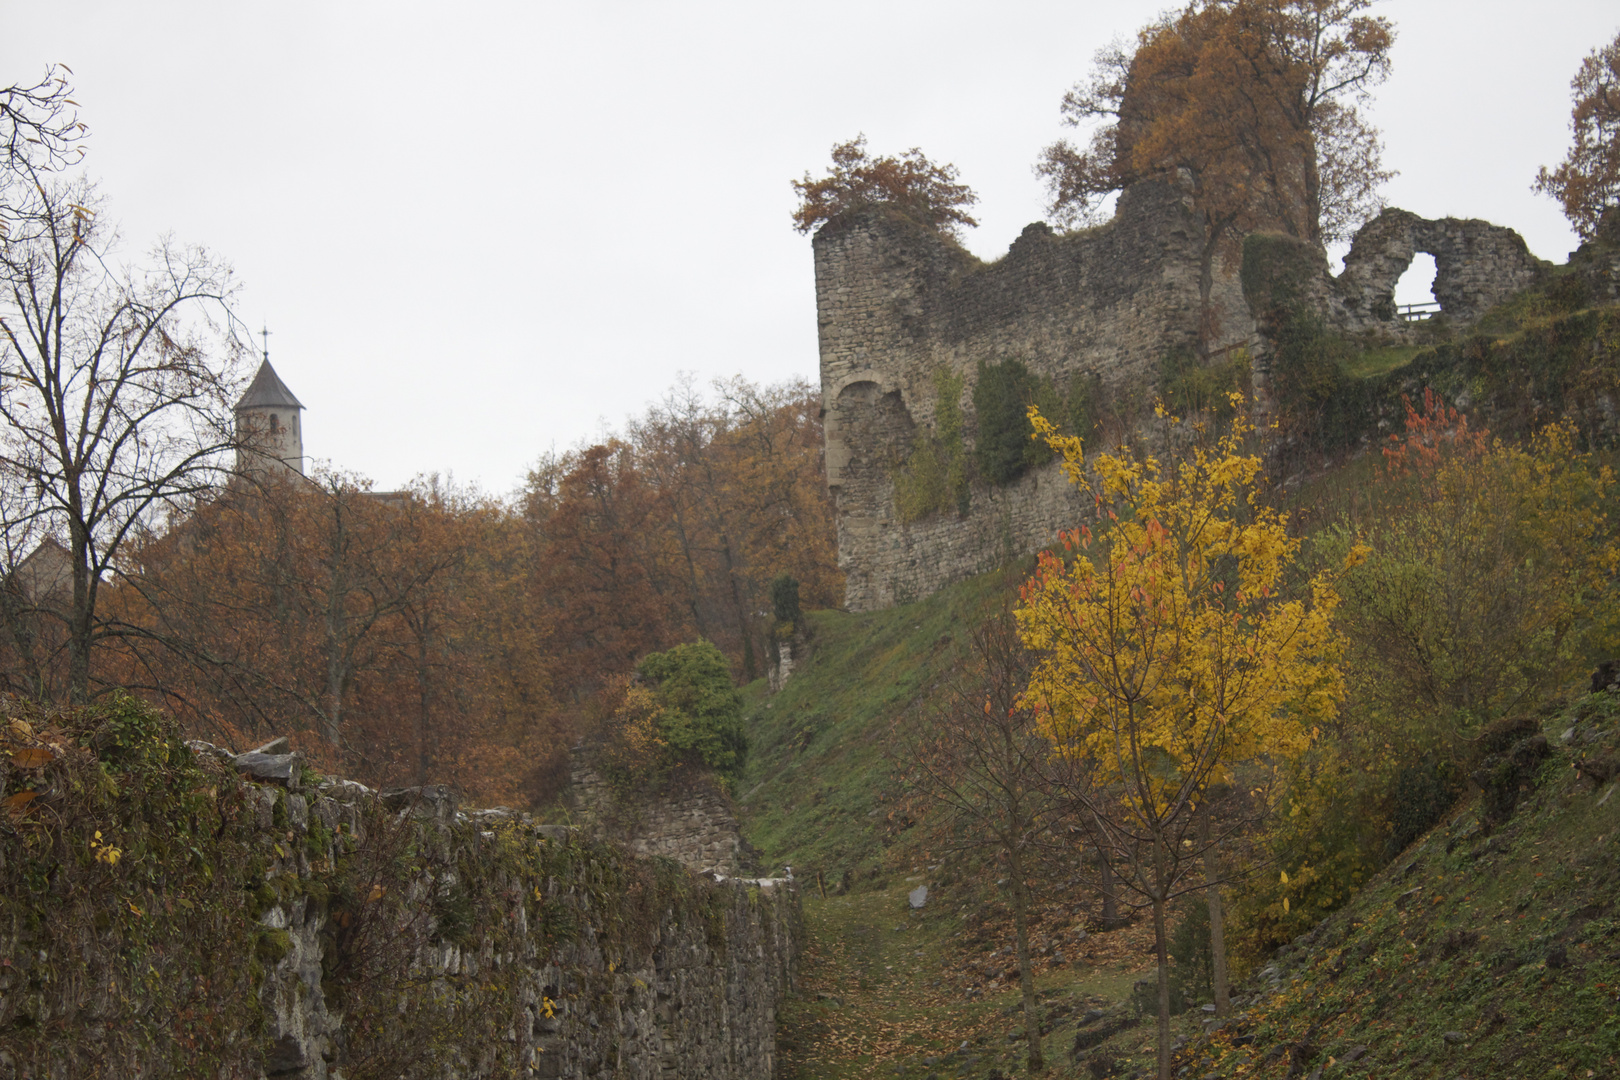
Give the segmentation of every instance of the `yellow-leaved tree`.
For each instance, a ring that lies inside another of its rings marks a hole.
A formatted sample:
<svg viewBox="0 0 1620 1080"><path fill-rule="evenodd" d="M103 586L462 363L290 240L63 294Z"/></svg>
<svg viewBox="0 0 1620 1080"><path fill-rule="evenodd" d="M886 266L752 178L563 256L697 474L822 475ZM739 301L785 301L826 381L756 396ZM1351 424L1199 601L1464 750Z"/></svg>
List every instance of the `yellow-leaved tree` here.
<svg viewBox="0 0 1620 1080"><path fill-rule="evenodd" d="M1033 407L1029 416L1036 433L1061 455L1068 479L1095 499L1098 529L1081 526L1061 537L1067 554L1042 553L1034 576L1024 585L1017 615L1022 640L1040 657L1026 695L1058 753L1083 763L1093 782L1076 793L1100 856L1113 862L1123 884L1153 911L1158 968L1159 1076L1168 1080L1170 1063L1166 905L1179 894L1207 886L1212 904L1212 939L1219 936L1218 874L1195 874L1206 852L1220 841L1198 812L1214 785L1236 780L1246 791L1265 786L1262 775L1305 751L1317 727L1334 715L1345 691L1338 663L1343 644L1331 621L1338 599L1331 573L1302 580L1290 573L1299 548L1283 517L1262 500L1261 460L1243 445L1252 431L1241 395L1233 395L1235 418L1218 436L1159 411L1168 449L1164 456L1103 453L1086 462L1081 439L1063 435ZM1358 545L1346 561L1365 557Z"/></svg>

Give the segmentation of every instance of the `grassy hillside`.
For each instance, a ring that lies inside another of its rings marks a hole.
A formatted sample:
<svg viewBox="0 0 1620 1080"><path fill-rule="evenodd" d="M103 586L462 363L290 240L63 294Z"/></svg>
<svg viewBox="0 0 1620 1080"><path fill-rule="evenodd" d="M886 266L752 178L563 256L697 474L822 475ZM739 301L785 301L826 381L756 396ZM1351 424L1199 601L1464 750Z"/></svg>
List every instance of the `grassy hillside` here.
<svg viewBox="0 0 1620 1080"><path fill-rule="evenodd" d="M1177 1076L1328 1080L1342 1074L1403 1077L1620 1076L1619 798L1610 797L1620 765L1620 695L1606 690L1505 728L1497 748L1468 728L1453 765L1474 775L1463 800L1338 911L1269 960L1235 998L1238 1014L1220 1024L1200 1009L1177 1017ZM897 781L897 721L924 716L966 659L966 632L1021 580L1027 566L958 583L921 602L869 614L812 612L810 650L779 695L752 686L747 710L752 756L736 792L744 829L771 869L792 863L804 890L808 940L802 995L783 1012L782 1049L788 1077L891 1076L1002 1078L1022 1074L1022 1026L1001 877L992 865L942 857ZM1457 336L1436 325L1423 345L1383 347L1306 335L1296 343L1306 389L1332 388L1302 413L1316 417L1317 471L1296 472L1288 500L1302 529L1369 510L1379 455L1367 452L1399 425L1403 399L1431 386L1473 407L1478 422L1511 439L1567 412L1606 459L1617 441L1610 403L1620 389L1620 306L1590 307L1591 296L1556 275ZM1100 931L1095 894L1080 875L1046 871L1033 935L1047 1055L1056 1077L1148 1076L1153 1057L1151 1017L1142 1017L1139 981L1152 976L1151 932L1141 919L1113 933ZM905 896L920 883L930 887L926 908L911 911Z"/></svg>
<svg viewBox="0 0 1620 1080"><path fill-rule="evenodd" d="M1620 865L1620 804L1611 775L1620 759L1620 695L1609 691L1579 699L1544 725L1550 754L1525 781L1515 814L1493 828L1488 801L1476 795L1398 858L1352 902L1281 953L1251 989L1257 1000L1216 1032L1191 1046L1183 1061L1189 1075L1261 1077L1363 1075L1408 1077L1615 1076L1620 1068Z"/></svg>
<svg viewBox="0 0 1620 1080"><path fill-rule="evenodd" d="M746 721L751 746L746 770L736 790L743 830L770 870L790 863L801 878L821 873L827 882L881 873L883 848L897 837L892 724L915 709L926 709L947 675L963 661L966 629L984 617L1022 576L1014 569L959 582L920 602L862 615L829 610L808 613L810 654L798 661L785 688L777 695L765 695L763 681L751 685Z"/></svg>
<svg viewBox="0 0 1620 1080"><path fill-rule="evenodd" d="M1500 822L1502 787L1495 786L1497 821L1478 790L1390 865L1354 901L1286 948L1233 995L1237 1014L1220 1025L1201 1009L1176 1017L1179 1077L1330 1078L1351 1075L1417 1077L1614 1076L1620 1057L1620 861L1620 805L1612 783L1591 780L1620 766L1620 694L1610 691L1578 699L1542 726L1548 757L1506 780L1515 788L1516 811ZM1007 918L991 873L907 863L903 839L883 881L860 880L847 896L804 889L808 948L798 997L784 1008L781 1042L787 1077L800 1080L874 1076L1009 1077L1023 1074L1023 1028ZM1152 1021L1133 990L1152 975L1152 933L1144 918L1116 932L1098 932L1093 895L1083 887L1052 888L1032 931L1050 1077L1148 1076L1153 1062ZM800 836L787 822L778 836L795 836L796 851L844 855L836 828ZM1483 763L1487 787L1500 779L1511 749ZM862 833L870 867L881 845L881 831L869 824ZM918 883L931 885L926 907L911 911L905 897ZM823 791L823 806L835 799L826 779L804 791Z"/></svg>

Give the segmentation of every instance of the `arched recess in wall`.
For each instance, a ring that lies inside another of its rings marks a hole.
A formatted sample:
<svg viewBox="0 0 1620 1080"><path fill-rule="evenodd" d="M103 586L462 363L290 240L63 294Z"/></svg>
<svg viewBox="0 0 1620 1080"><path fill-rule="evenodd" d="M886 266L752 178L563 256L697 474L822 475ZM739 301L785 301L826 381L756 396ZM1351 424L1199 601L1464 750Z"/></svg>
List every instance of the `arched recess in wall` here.
<svg viewBox="0 0 1620 1080"><path fill-rule="evenodd" d="M857 379L837 390L825 421L828 481L830 487L845 488L878 482L885 478L895 462L902 460L910 448L916 426L898 390L885 391L877 382Z"/></svg>

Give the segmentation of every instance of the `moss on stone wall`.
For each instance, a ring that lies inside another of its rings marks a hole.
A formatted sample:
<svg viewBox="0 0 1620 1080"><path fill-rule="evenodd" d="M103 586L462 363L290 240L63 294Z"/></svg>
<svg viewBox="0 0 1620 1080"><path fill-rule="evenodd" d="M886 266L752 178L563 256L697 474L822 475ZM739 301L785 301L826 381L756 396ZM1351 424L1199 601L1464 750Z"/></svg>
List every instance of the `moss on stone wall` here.
<svg viewBox="0 0 1620 1080"><path fill-rule="evenodd" d="M1402 365L1360 379L1352 374L1369 345L1331 332L1315 314L1295 307L1276 320L1271 331L1270 385L1276 411L1293 451L1339 452L1374 443L1383 434L1401 430L1406 400L1418 401L1426 387L1475 416L1477 425L1512 439L1569 415L1591 445L1613 445L1620 436L1616 405L1620 400L1620 307L1612 306L1558 314L1557 302L1538 289L1522 295L1484 319L1477 329L1419 351Z"/></svg>
<svg viewBox="0 0 1620 1080"><path fill-rule="evenodd" d="M1261 232L1248 234L1243 241L1240 278L1244 294L1252 310L1263 317L1265 313L1287 309L1307 299L1311 288L1326 272L1325 260L1320 250L1294 237L1282 234Z"/></svg>
<svg viewBox="0 0 1620 1080"><path fill-rule="evenodd" d="M212 761L198 761L165 718L120 695L104 705L71 714L11 705L0 719L0 782L7 812L0 814L0 1062L23 1075L116 1076L142 1061L165 1075L212 1077L254 1074L265 1026L256 996L274 941L263 938L257 920L270 898L263 890L265 864L249 794Z"/></svg>
<svg viewBox="0 0 1620 1080"><path fill-rule="evenodd" d="M1063 424L1067 413L1051 379L1038 377L1020 360L1006 359L998 363L979 363L973 397L977 425L974 458L980 477L988 483L1000 486L1010 483L1030 467L1050 460L1050 452L1034 439L1026 411L1031 404L1038 406L1043 414Z"/></svg>
<svg viewBox="0 0 1620 1080"><path fill-rule="evenodd" d="M101 708L53 715L12 705L0 722L0 786L0 1076L323 1076L339 1065L346 1080L423 1075L585 1075L632 1060L643 1073L657 1072L669 1054L688 1055L718 1076L770 1075L775 1002L792 976L797 904L787 891L718 885L664 860L640 860L506 811L459 812L448 791L430 788L380 795L338 780L310 789L261 786L239 778L223 754L183 743L170 719L122 696Z"/></svg>
<svg viewBox="0 0 1620 1080"><path fill-rule="evenodd" d="M965 382L962 375L937 367L932 374L936 426L932 434L920 433L915 440L910 453L894 475L896 506L902 520L909 523L937 514L951 512L965 515L969 509L970 490L964 436L964 421L961 403Z"/></svg>

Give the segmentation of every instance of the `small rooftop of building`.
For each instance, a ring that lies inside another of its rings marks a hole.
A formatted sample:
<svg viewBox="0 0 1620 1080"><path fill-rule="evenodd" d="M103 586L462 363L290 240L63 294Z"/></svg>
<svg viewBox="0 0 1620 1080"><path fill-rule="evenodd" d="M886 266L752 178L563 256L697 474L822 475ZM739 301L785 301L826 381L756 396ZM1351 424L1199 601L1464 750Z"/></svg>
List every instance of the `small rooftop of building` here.
<svg viewBox="0 0 1620 1080"><path fill-rule="evenodd" d="M234 407L235 411L258 407L304 408L279 377L266 357L247 390Z"/></svg>

